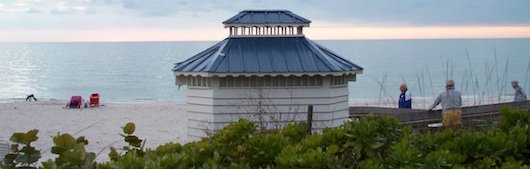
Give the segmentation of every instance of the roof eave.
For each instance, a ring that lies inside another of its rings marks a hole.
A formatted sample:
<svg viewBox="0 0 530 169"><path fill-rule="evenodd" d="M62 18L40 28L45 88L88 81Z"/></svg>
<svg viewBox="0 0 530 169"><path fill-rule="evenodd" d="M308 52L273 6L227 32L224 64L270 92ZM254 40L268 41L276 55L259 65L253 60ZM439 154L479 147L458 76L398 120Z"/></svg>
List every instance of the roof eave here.
<svg viewBox="0 0 530 169"><path fill-rule="evenodd" d="M353 71L329 72L282 72L260 73L223 73L201 72L185 72L175 71L174 74L176 76L191 76L212 77L226 77L228 76L237 77L241 76L246 77L250 77L255 76L259 77L270 76L274 77L279 76L285 76L283 77L292 76L298 77L305 76L329 76L327 75L336 76L351 75L358 74L362 74L362 70L355 70Z"/></svg>

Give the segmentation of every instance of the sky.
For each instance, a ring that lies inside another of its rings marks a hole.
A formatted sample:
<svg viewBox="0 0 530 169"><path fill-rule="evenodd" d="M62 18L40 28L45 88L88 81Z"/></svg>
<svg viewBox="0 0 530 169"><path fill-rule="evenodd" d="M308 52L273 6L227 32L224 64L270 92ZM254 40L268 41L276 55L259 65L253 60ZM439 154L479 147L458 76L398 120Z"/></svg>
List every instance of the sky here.
<svg viewBox="0 0 530 169"><path fill-rule="evenodd" d="M305 35L312 39L409 39L492 38L530 38L530 0L358 0L225 0L0 0L0 42L63 42L124 41L184 41L221 40L228 36L228 30L223 27L222 22L243 10L256 9L272 10L276 9L289 10L312 21L310 27L304 29Z"/></svg>

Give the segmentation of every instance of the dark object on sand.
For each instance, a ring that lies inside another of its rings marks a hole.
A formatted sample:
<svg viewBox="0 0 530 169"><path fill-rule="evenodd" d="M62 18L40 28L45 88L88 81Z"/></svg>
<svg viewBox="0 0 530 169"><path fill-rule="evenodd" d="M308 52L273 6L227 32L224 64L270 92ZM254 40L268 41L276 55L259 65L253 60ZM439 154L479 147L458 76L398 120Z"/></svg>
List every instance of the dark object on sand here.
<svg viewBox="0 0 530 169"><path fill-rule="evenodd" d="M28 96L27 94L26 102L29 101L31 101L32 98L34 101L38 101L37 100L34 95L35 94L29 94Z"/></svg>

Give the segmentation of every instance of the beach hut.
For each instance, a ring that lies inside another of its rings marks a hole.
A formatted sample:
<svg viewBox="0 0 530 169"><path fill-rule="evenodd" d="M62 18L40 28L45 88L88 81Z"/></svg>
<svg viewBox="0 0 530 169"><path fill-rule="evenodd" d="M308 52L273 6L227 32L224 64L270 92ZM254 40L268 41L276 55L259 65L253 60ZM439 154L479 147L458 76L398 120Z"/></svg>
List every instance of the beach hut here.
<svg viewBox="0 0 530 169"><path fill-rule="evenodd" d="M202 137L242 118L250 119L257 122L259 129L279 128L287 123L295 121L305 121L308 104L314 106L313 125L313 130L317 131L326 128L339 126L342 122L348 118L348 82L356 80L356 75L362 73L363 68L339 56L328 49L306 38L303 33L303 27L309 27L311 21L286 10L245 10L222 23L229 33L228 37L203 51L181 62L175 64L173 69L176 80L176 86L187 85L187 118L188 136L191 140Z"/></svg>

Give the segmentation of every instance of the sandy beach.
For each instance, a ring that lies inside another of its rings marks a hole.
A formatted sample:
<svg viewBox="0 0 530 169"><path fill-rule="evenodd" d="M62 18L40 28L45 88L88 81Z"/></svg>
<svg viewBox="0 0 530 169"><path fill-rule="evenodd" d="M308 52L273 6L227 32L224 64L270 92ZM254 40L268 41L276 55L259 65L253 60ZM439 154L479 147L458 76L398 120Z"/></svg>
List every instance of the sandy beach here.
<svg viewBox="0 0 530 169"><path fill-rule="evenodd" d="M154 148L162 144L170 142L187 143L186 128L186 108L185 103L173 101L131 102L120 103L116 102L106 103L102 106L93 108L71 109L64 108L66 104L66 100L50 100L46 101L29 102L19 101L0 103L0 117L2 121L0 124L0 138L8 140L12 133L17 132L25 132L32 129L39 129L39 140L33 145L42 151L43 161L55 157L49 150L53 146L52 137L59 133L71 133L74 137L85 136L89 141L87 150L93 152L100 153L97 158L98 162L108 159L109 146L117 147L121 147L125 145L123 138L118 134L122 132L121 126L128 122L134 122L136 125L136 135L143 139L147 139L146 144L146 148ZM361 99L357 100L350 100L350 106L396 107L395 100L387 99ZM413 108L418 109L425 109L432 103L432 99L423 99L415 98L413 104ZM471 97L463 100L465 106L477 105ZM500 101L492 101L488 98L481 101L483 103L492 103ZM501 102L509 101L510 97L503 97Z"/></svg>
<svg viewBox="0 0 530 169"><path fill-rule="evenodd" d="M56 157L49 150L53 144L51 137L57 135L57 133L71 133L74 137L85 136L89 141L87 150L93 152L100 153L97 158L98 161L107 159L108 147L121 147L126 144L118 134L122 132L121 127L128 122L133 122L137 125L135 134L141 138L147 138L146 145L147 148L153 148L161 144L169 142L175 142L182 143L186 142L186 110L183 103L175 102L155 102L121 103L106 103L102 106L93 108L73 109L64 109L66 101L56 100L49 101L0 103L0 118L2 121L0 124L0 137L8 140L12 133L17 132L24 132L33 129L39 129L39 140L33 145L42 151L43 160Z"/></svg>

